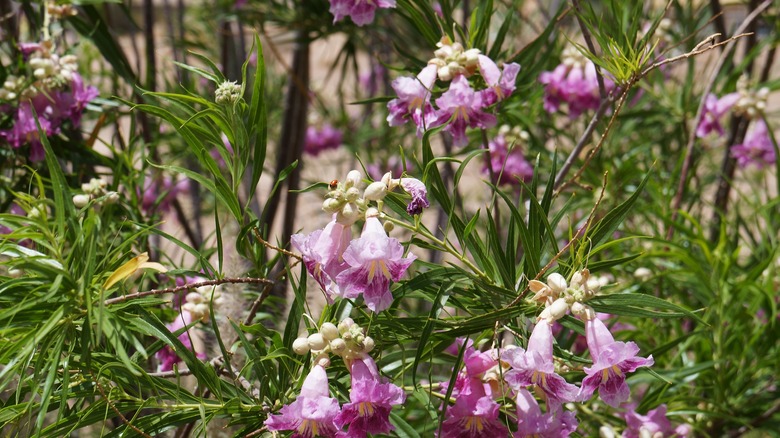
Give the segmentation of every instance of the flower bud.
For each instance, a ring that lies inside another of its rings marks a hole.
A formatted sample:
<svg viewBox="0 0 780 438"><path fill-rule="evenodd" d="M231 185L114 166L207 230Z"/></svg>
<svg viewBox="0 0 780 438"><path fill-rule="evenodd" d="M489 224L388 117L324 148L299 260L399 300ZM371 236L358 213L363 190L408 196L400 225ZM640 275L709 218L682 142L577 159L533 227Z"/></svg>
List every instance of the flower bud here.
<svg viewBox="0 0 780 438"><path fill-rule="evenodd" d="M351 327L351 326L355 324L353 319L348 317L341 321L338 325L338 329L341 334L343 334L349 331Z"/></svg>
<svg viewBox="0 0 780 438"><path fill-rule="evenodd" d="M331 351L335 354L340 356L341 355L345 352L347 348L347 344L344 340L340 338L337 338L330 341L330 345Z"/></svg>
<svg viewBox="0 0 780 438"><path fill-rule="evenodd" d="M567 287L567 283L565 279L561 274L557 273L553 273L547 277L547 284L553 292L557 295L565 291Z"/></svg>
<svg viewBox="0 0 780 438"><path fill-rule="evenodd" d="M309 346L308 339L303 337L295 339L292 346L293 350L296 354L303 355L309 352L310 348Z"/></svg>
<svg viewBox="0 0 780 438"><path fill-rule="evenodd" d="M202 303L204 300L203 296L199 293L195 292L191 292L186 295L185 300L190 303L197 304Z"/></svg>
<svg viewBox="0 0 780 438"><path fill-rule="evenodd" d="M192 312L193 320L200 320L203 322L207 322L209 318L210 313L208 304L204 303L199 303L194 306Z"/></svg>
<svg viewBox="0 0 780 438"><path fill-rule="evenodd" d="M359 171L355 170L351 170L347 175L346 181L345 182L345 186L346 188L355 187L359 185L362 179L361 177L361 173Z"/></svg>
<svg viewBox="0 0 780 438"><path fill-rule="evenodd" d="M381 180L388 188L389 192L393 190L393 187L391 187L392 173L393 172L386 172L383 176Z"/></svg>
<svg viewBox="0 0 780 438"><path fill-rule="evenodd" d="M583 283L585 279L584 280L583 274L579 271L578 271L573 274L571 281L571 287L574 288L579 288Z"/></svg>
<svg viewBox="0 0 780 438"><path fill-rule="evenodd" d="M321 353L315 358L314 363L316 365L322 366L324 368L328 367L330 364L330 359L327 353Z"/></svg>
<svg viewBox="0 0 780 438"><path fill-rule="evenodd" d="M375 344L374 340L370 337L366 336L363 341L363 350L366 354L370 352L374 349L375 345Z"/></svg>
<svg viewBox="0 0 780 438"><path fill-rule="evenodd" d="M342 207L344 205L343 201L337 199L329 198L324 201L322 208L325 212L330 214L338 212Z"/></svg>
<svg viewBox="0 0 780 438"><path fill-rule="evenodd" d="M106 194L103 203L108 205L117 203L118 202L120 198L118 193L114 191L111 191Z"/></svg>
<svg viewBox="0 0 780 438"><path fill-rule="evenodd" d="M83 208L89 204L90 198L88 195L82 194L77 195L73 196L72 200L75 207L79 208Z"/></svg>
<svg viewBox="0 0 780 438"><path fill-rule="evenodd" d="M235 103L240 99L242 91L241 86L234 81L225 81L218 86L215 92L215 102L219 104L231 104Z"/></svg>
<svg viewBox="0 0 780 438"><path fill-rule="evenodd" d="M569 306L565 299L559 298L553 302L550 306L546 307L536 320L545 320L551 324L555 321L561 318L565 315L569 308Z"/></svg>
<svg viewBox="0 0 780 438"><path fill-rule="evenodd" d="M360 197L360 191L357 187L352 187L346 190L346 198L347 202L349 202L353 203L359 199Z"/></svg>
<svg viewBox="0 0 780 438"><path fill-rule="evenodd" d="M337 216L337 222L341 224L348 225L352 224L359 218L360 212L358 206L354 203L347 203L340 211Z"/></svg>
<svg viewBox="0 0 780 438"><path fill-rule="evenodd" d="M8 269L7 275L12 278L18 278L22 276L23 272L22 270L14 268L9 268L11 269Z"/></svg>
<svg viewBox="0 0 780 438"><path fill-rule="evenodd" d="M319 351L323 350L326 346L327 342L324 338L321 333L316 333L311 335L307 338L308 344L311 350L315 351Z"/></svg>
<svg viewBox="0 0 780 438"><path fill-rule="evenodd" d="M641 281L646 281L650 279L653 275L652 271L649 269L645 267L640 267L634 271L634 277L635 277Z"/></svg>
<svg viewBox="0 0 780 438"><path fill-rule="evenodd" d="M373 217L379 217L380 214L378 209L372 207L372 208L367 209L365 215L366 218Z"/></svg>
<svg viewBox="0 0 780 438"><path fill-rule="evenodd" d="M335 324L329 322L325 322L320 328L320 332L325 340L331 341L335 339L339 338L339 331Z"/></svg>
<svg viewBox="0 0 780 438"><path fill-rule="evenodd" d="M380 181L378 181L370 184L365 190L364 194L364 198L369 201L378 201L384 199L387 193L388 188L386 184Z"/></svg>
<svg viewBox="0 0 780 438"><path fill-rule="evenodd" d="M385 222L383 225L385 232L389 234L394 228L394 224L391 222Z"/></svg>

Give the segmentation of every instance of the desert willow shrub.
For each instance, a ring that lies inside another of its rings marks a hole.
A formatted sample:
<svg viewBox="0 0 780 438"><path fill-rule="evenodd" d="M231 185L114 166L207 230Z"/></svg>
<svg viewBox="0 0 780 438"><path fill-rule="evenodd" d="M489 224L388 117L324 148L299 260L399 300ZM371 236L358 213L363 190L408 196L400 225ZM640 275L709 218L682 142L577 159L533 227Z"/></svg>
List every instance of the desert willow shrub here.
<svg viewBox="0 0 780 438"><path fill-rule="evenodd" d="M0 99L3 171L0 223L0 428L8 436L62 436L76 433L121 436L210 435L215 429L237 436L439 436L443 437L530 436L711 436L770 433L780 428L777 405L778 154L770 99L777 86L771 68L777 34L769 2L753 2L739 22L733 25L710 7L672 1L666 9L643 8L641 2L569 3L556 10L531 10L517 2L321 1L235 2L244 18L296 30L314 45L336 32L346 36L342 68L351 55L382 41L385 84L366 84L363 115L310 92L317 106L312 128L299 133L309 152L268 178L265 146L282 114L258 37L239 77L227 78L210 56L195 55L179 68L199 79L186 87L126 94L111 103L94 96L98 79L67 60L63 45L45 42L29 53L19 38L3 44ZM131 86L139 83L94 6L80 6L61 21L29 18L62 12L60 6L31 3L18 10L33 23L82 33ZM271 236L266 226L270 200L287 177L319 164L308 188L321 214L299 219L291 236ZM151 127L128 136L78 135L77 127L128 116ZM183 239L170 234L160 220L188 225L188 199L195 199L212 233L191 226ZM345 171L322 167L324 156L346 149L361 159L341 158ZM706 26L710 19L724 41L743 31L756 32L714 47ZM242 293L245 314L227 314L226 295ZM354 129L334 130L322 114L341 114ZM289 288L290 299L281 307L271 288ZM33 126L18 114L29 105ZM288 88L313 86L290 78ZM93 136L109 150L95 151Z"/></svg>

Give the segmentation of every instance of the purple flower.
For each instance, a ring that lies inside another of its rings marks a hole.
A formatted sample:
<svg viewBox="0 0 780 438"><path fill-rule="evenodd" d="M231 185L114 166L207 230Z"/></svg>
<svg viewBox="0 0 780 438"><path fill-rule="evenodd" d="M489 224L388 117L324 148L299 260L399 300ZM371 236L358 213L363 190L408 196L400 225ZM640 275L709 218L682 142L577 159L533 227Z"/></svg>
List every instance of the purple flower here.
<svg viewBox="0 0 780 438"><path fill-rule="evenodd" d="M325 369L319 365L315 365L312 369L302 385L301 392L294 402L281 408L279 415L271 415L264 423L269 431L281 431L286 430L293 431L292 438L311 438L316 436L335 437L338 429L334 421L340 410L338 400L329 396L328 378Z"/></svg>
<svg viewBox="0 0 780 438"><path fill-rule="evenodd" d="M510 96L516 88L515 83L516 77L520 70L520 64L514 63L504 64L502 73L500 72L497 65L489 57L482 55L478 55L478 66L481 74L489 88L480 92L484 101L485 106L489 106Z"/></svg>
<svg viewBox="0 0 780 438"><path fill-rule="evenodd" d="M601 399L610 406L617 407L621 403L627 401L631 391L625 381L626 373L632 372L640 367L653 365L654 361L652 357L644 358L636 356L640 348L633 342L623 342L615 341L608 329L599 318L594 319L586 321L585 325L587 342L593 362L593 366L584 368L587 375L582 382L580 400L587 400L598 388Z"/></svg>
<svg viewBox="0 0 780 438"><path fill-rule="evenodd" d="M447 409L447 417L442 424L441 434L436 436L447 438L473 438L506 436L509 432L499 419L499 404L485 391L485 385L479 377L467 378L466 383L457 395L455 403L451 408Z"/></svg>
<svg viewBox="0 0 780 438"><path fill-rule="evenodd" d="M13 127L7 130L0 130L0 138L4 138L13 148L17 149L25 145L29 144L30 148L30 161L35 162L44 160L44 151L33 111L33 105L30 101L21 103L17 109ZM53 124L49 119L42 117L42 113L36 108L35 114L38 114L38 122L44 134L48 137L59 133L59 123Z"/></svg>
<svg viewBox="0 0 780 438"><path fill-rule="evenodd" d="M465 131L468 126L472 128L479 127L485 129L495 125L496 119L494 115L482 111L487 105L481 94L474 91L469 84L465 76L460 75L453 79L449 88L442 96L435 100L439 109L431 126L439 126L449 122L448 126L443 130L450 132L453 136L455 146L465 146L468 141Z"/></svg>
<svg viewBox="0 0 780 438"><path fill-rule="evenodd" d="M731 148L731 155L736 159L739 166L744 168L752 164L756 165L759 169L769 165L774 164L776 160L775 151L764 120L758 119L751 127L742 144L733 145Z"/></svg>
<svg viewBox="0 0 780 438"><path fill-rule="evenodd" d="M334 18L334 24L349 15L357 26L361 26L373 22L376 8L395 8L396 4L396 0L330 0L330 11Z"/></svg>
<svg viewBox="0 0 780 438"><path fill-rule="evenodd" d="M343 138L342 132L328 123L324 123L320 127L310 126L307 128L305 140L304 152L305 152L313 156L319 155L322 151L330 149L336 149L341 146Z"/></svg>
<svg viewBox="0 0 780 438"><path fill-rule="evenodd" d="M488 143L490 158L489 160L494 178L493 184L507 184L518 185L518 179L527 182L533 178L533 168L529 162L525 159L521 148L517 144L511 145L504 134L500 134ZM490 175L490 171L485 165L483 168L483 174Z"/></svg>
<svg viewBox="0 0 780 438"><path fill-rule="evenodd" d="M339 295L345 298L356 298L362 293L368 308L375 312L380 312L388 308L392 302L393 298L389 288L391 281L398 281L417 257L411 254L403 258L404 249L397 239L389 238L377 217L370 217L366 219L361 237L352 241L342 256L348 267L336 277L336 281L339 286Z"/></svg>
<svg viewBox="0 0 780 438"><path fill-rule="evenodd" d="M386 382L380 377L375 363L372 358L367 355L351 363L350 370L352 374L350 396L350 402L344 405L341 412L335 417L335 424L340 428L348 426L347 433L341 432L337 436L347 438L356 437L364 437L368 434L386 434L394 429L389 420L389 415L393 405L404 403L405 395L401 388L391 383Z"/></svg>
<svg viewBox="0 0 780 438"><path fill-rule="evenodd" d="M560 64L551 72L542 72L538 80L545 85L544 108L548 113L555 113L563 102L567 104L570 118L576 118L584 111L597 109L600 104L600 92L598 84L597 73L593 62L579 55L574 48L565 54L564 63ZM606 91L611 92L615 87L614 82L607 77L603 77Z"/></svg>
<svg viewBox="0 0 780 438"><path fill-rule="evenodd" d="M342 257L351 239L351 227L336 222L335 218L322 230L316 230L308 235L296 234L291 237L291 244L302 253L304 263L309 273L318 283L326 294L327 298L330 302L337 289L331 282L347 267Z"/></svg>
<svg viewBox="0 0 780 438"><path fill-rule="evenodd" d="M648 411L647 415L640 415L630 408L624 415L627 427L622 434L622 438L637 438L646 436L659 437L686 437L691 431L689 425L685 424L679 426L673 429L671 424L666 415L667 406L664 403L655 409Z"/></svg>
<svg viewBox="0 0 780 438"><path fill-rule="evenodd" d="M171 371L174 365L182 361L176 353L170 346L166 345L154 355L159 362L158 368L158 372ZM172 334L191 324L193 320L190 312L185 310L181 312L173 322L165 325ZM188 329L178 336L179 341L183 344L185 348L189 349L195 352L198 359L203 360L207 359L206 353L198 348L193 348L193 338L195 337Z"/></svg>
<svg viewBox="0 0 780 438"><path fill-rule="evenodd" d="M438 68L434 65L428 65L420 72L416 78L402 77L396 78L391 85L399 98L391 100L387 105L389 112L387 119L390 126L399 126L404 124L411 118L418 127L417 132L420 137L427 128L435 114L430 101L431 89L436 80Z"/></svg>
<svg viewBox="0 0 780 438"><path fill-rule="evenodd" d="M518 430L513 435L514 438L524 438L528 437L547 438L552 438L567 437L577 429L578 425L575 415L571 412L561 410L560 406L555 407L552 411L542 414L538 403L531 393L525 389L519 389L517 393L516 406L517 404Z"/></svg>
<svg viewBox="0 0 780 438"><path fill-rule="evenodd" d="M519 390L529 385L537 385L548 397L548 405L558 405L562 402L571 402L577 399L578 388L574 385L567 382L555 372L553 360L553 338L550 324L544 321L540 321L536 325L528 341L527 350L517 348L507 351L506 359L513 368L505 374L505 380L514 390Z"/></svg>
<svg viewBox="0 0 780 438"><path fill-rule="evenodd" d="M740 93L735 92L726 95L719 99L713 94L709 94L705 100L702 117L696 131L696 136L700 138L705 137L715 130L721 136L725 133L720 123L720 119L731 110L741 97Z"/></svg>
<svg viewBox="0 0 780 438"><path fill-rule="evenodd" d="M421 214L424 208L428 208L430 204L427 198L427 190L425 186L421 181L414 178L402 177L400 183L404 190L411 195L412 199L407 207L407 212L411 215L417 215Z"/></svg>
<svg viewBox="0 0 780 438"><path fill-rule="evenodd" d="M170 177L164 176L158 179L147 178L144 182L144 189L141 201L141 208L147 215L151 215L157 212L164 213L169 212L174 201L180 193L186 193L189 189L189 179L183 179L176 182Z"/></svg>

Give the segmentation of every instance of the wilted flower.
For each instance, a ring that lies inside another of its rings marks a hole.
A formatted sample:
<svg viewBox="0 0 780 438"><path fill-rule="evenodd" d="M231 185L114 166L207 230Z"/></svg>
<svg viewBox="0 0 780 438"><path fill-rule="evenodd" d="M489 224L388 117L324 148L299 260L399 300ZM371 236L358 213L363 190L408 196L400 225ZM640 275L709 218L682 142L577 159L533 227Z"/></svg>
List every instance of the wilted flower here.
<svg viewBox="0 0 780 438"><path fill-rule="evenodd" d="M301 392L294 402L281 408L279 415L271 415L265 422L266 427L272 431L279 431L286 430L293 431L292 437L299 438L312 438L317 436L330 437L336 436L338 429L334 421L336 417L340 412L339 403L335 398L329 397L329 391L327 373L321 365L315 365L312 369L302 385Z"/></svg>
<svg viewBox="0 0 780 438"><path fill-rule="evenodd" d="M406 192L411 195L412 199L407 207L407 212L411 215L417 215L421 214L424 208L428 208L430 204L427 198L427 190L425 185L421 181L414 178L402 177L400 180L400 184Z"/></svg>

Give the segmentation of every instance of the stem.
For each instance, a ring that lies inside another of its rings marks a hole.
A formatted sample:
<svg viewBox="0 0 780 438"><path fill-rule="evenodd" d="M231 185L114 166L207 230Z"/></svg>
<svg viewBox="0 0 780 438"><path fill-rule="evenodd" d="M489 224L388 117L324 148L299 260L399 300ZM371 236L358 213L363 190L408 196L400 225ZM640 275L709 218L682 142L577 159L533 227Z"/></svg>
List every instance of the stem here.
<svg viewBox="0 0 780 438"><path fill-rule="evenodd" d="M576 18L589 51L594 55L596 55L595 46L593 43L589 30L580 15L580 8L578 0L572 0L572 2ZM600 67L594 63L600 95L602 101L607 100L607 93Z"/></svg>
<svg viewBox="0 0 780 438"><path fill-rule="evenodd" d="M154 289L147 291L133 293L105 300L104 305L108 306L114 304L121 303L132 299L155 295L159 295L167 293L174 293L206 286L214 286L224 284L274 284L274 281L263 278L257 278L248 277L244 278L226 278L214 280L210 280L194 283L187 284L171 288L159 289Z"/></svg>

